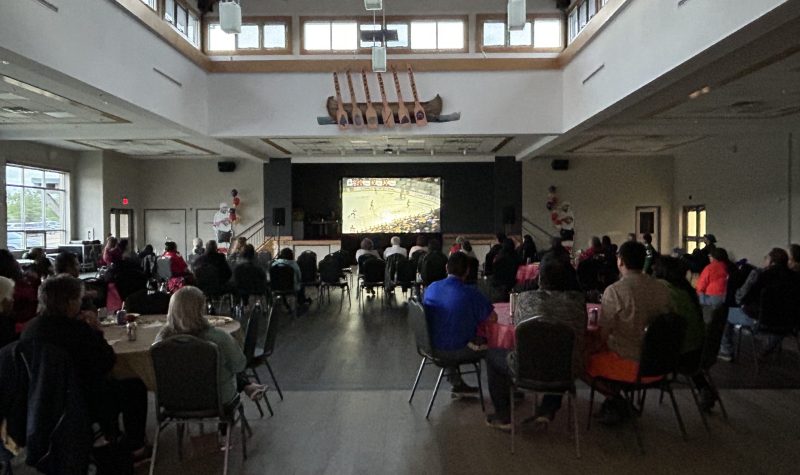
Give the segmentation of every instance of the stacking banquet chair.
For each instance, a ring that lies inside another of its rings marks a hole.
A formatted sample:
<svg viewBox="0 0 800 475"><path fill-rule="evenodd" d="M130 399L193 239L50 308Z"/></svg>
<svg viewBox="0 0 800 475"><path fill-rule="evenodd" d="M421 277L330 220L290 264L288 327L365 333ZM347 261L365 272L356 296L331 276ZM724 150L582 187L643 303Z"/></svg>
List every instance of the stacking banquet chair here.
<svg viewBox="0 0 800 475"><path fill-rule="evenodd" d="M294 269L288 265L282 264L277 264L270 267L269 273L270 279L271 309L277 305L278 300L282 300L287 309L291 312L293 316L296 316L297 296L294 285ZM290 296L294 302L294 306L290 306L288 299Z"/></svg>
<svg viewBox="0 0 800 475"><path fill-rule="evenodd" d="M228 282L223 280L216 266L204 265L195 269L195 285L203 292L206 297L208 310L210 314L215 313L215 309L221 310L222 304L226 299L229 303L229 308L232 309L234 305L232 290Z"/></svg>
<svg viewBox="0 0 800 475"><path fill-rule="evenodd" d="M245 430L252 436L252 432L247 422L239 395L229 402L221 400L221 386L219 369L222 365L221 357L215 344L187 335L177 335L154 344L150 350L155 372L157 388L155 394L155 401L157 424L150 469L152 475L157 457L159 437L162 429L174 421L178 426L178 456L182 460L182 440L185 423L190 422L202 423L209 419L216 419L226 429L226 447L230 447L230 439L233 428L238 421L241 425L243 458L247 458ZM225 450L223 475L227 474L230 450Z"/></svg>
<svg viewBox="0 0 800 475"><path fill-rule="evenodd" d="M163 315L167 313L170 299L170 295L163 292L154 292L150 293L146 289L142 289L133 293L126 298L124 302L124 307L126 311L146 315Z"/></svg>
<svg viewBox="0 0 800 475"><path fill-rule="evenodd" d="M415 335L417 350L422 359L409 399L410 404L412 401L424 368L427 364L433 364L440 368L439 374L426 413L426 419L428 418L435 400L443 376L448 368L457 367L464 365L472 365L474 370L461 372L461 374L476 374L482 410L485 412L485 405L483 397L481 378L481 362L482 354L478 352L469 358L456 360L444 359L436 356L432 346L428 323L424 306L413 296L408 303L408 317Z"/></svg>
<svg viewBox="0 0 800 475"><path fill-rule="evenodd" d="M752 347L753 357L756 373L760 372L759 358L760 352L758 347L757 336L763 334L780 340L777 344L776 352L781 353L783 338L789 336L794 337L798 352L800 354L800 338L798 338L798 326L800 326L800 294L790 281L768 286L762 290L760 297L759 319L754 326L740 326L736 349L736 356L737 360L741 345L741 340L744 332L749 333Z"/></svg>
<svg viewBox="0 0 800 475"><path fill-rule="evenodd" d="M358 295L360 303L365 291L373 290L377 293L378 291L383 289L384 285L385 271L386 262L382 259L376 258L365 259L361 267L362 272L360 276ZM383 293L381 297L383 300Z"/></svg>
<svg viewBox="0 0 800 475"><path fill-rule="evenodd" d="M318 293L321 286L321 282L317 270L317 255L312 251L306 250L297 257L296 261L301 271L301 285L305 288L313 287L317 289Z"/></svg>
<svg viewBox="0 0 800 475"><path fill-rule="evenodd" d="M171 259L167 257L160 257L156 259L155 268L155 277L159 284L158 290L165 291L167 283L172 276L171 267Z"/></svg>
<svg viewBox="0 0 800 475"><path fill-rule="evenodd" d="M247 361L246 370L251 370L253 375L260 384L260 381L255 369L261 363L256 357L259 332L262 325L267 326L268 324L267 316L260 302L256 302L253 306L249 316L246 320L246 329L243 347L243 352ZM264 399L271 417L274 413L268 398L268 395L265 391ZM263 416L263 411L259 402L255 401L256 406L262 418ZM244 327L244 322L241 322Z"/></svg>
<svg viewBox="0 0 800 475"><path fill-rule="evenodd" d="M339 259L331 254L324 258L319 264L320 282L321 280L320 291L320 303L326 293L330 303L330 288L339 288L342 292L342 305L344 300L344 293L346 290L348 297L348 302L350 305L350 288L348 279L344 275Z"/></svg>
<svg viewBox="0 0 800 475"><path fill-rule="evenodd" d="M681 347L685 332L685 322L680 316L673 314L665 314L657 317L649 324L644 333L638 371L635 379L626 381L616 380L599 376L594 379L591 384L590 401L587 430L591 427L592 412L595 392L597 383L601 382L607 385L620 388L626 399L640 452L645 453L637 419L643 412L647 389L659 388L670 396L675 415L684 440L688 440L685 429L672 389L673 375L677 373ZM638 402L634 398L635 393L639 393Z"/></svg>
<svg viewBox="0 0 800 475"><path fill-rule="evenodd" d="M710 373L710 369L716 362L722 337L727 320L728 308L725 304L714 307L704 307L704 313L711 313L707 323L702 352L689 359L681 358L678 370L678 374L690 388L694 400L700 413L702 421L707 431L710 431L705 412L702 408L693 377L697 375L702 375L708 384L709 388L716 397L724 419L728 420L727 413Z"/></svg>
<svg viewBox="0 0 800 475"><path fill-rule="evenodd" d="M509 362L512 383L510 389L511 413L511 451L514 452L515 423L514 394L516 390L526 390L541 393L568 395L569 418L574 427L574 435L576 455L580 459L580 450L577 414L575 375L573 367L573 354L575 342L574 330L561 322L550 320L545 317L534 317L520 323L515 329L516 343L516 350Z"/></svg>
<svg viewBox="0 0 800 475"><path fill-rule="evenodd" d="M396 285L400 286L404 295L410 290L414 289L416 285L416 265L409 258L398 262L396 277Z"/></svg>
<svg viewBox="0 0 800 475"><path fill-rule="evenodd" d="M252 355L247 357L248 360L246 369L250 369L253 375L259 383L262 383L256 369L263 364L267 369L278 393L280 399L283 400L283 395L268 359L272 356L275 347L278 330L278 322L273 311L274 307L266 314L260 305L256 305L251 314L250 321L255 318L259 320L259 326L263 323L266 327L266 331L259 331L258 334L264 334L264 338L262 342L257 342ZM271 407L270 412L272 413Z"/></svg>

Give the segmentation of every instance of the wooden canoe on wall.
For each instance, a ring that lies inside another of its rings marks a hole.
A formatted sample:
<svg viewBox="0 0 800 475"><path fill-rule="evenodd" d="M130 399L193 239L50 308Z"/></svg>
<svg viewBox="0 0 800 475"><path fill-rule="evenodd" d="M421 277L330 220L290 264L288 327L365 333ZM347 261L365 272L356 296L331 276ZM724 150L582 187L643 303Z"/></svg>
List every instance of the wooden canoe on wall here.
<svg viewBox="0 0 800 475"><path fill-rule="evenodd" d="M437 94L432 100L421 102L429 121L436 122L442 111L443 105L442 98ZM338 105L335 96L329 96L326 103L328 114L335 122ZM352 107L350 103L345 102L343 105L351 124L352 122ZM396 117L398 108L398 102L390 102L389 104ZM366 113L367 103L358 103L357 106L361 109L362 113ZM413 111L414 101L408 102L404 101L408 109ZM413 113L411 114L412 124L414 121ZM379 116L379 123L383 123Z"/></svg>

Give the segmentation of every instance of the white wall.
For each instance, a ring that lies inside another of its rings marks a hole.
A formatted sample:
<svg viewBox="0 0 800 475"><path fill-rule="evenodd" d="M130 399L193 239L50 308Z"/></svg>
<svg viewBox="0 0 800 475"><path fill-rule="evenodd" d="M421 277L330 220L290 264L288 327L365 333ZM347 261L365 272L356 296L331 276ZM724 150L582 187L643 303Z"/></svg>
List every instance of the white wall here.
<svg viewBox="0 0 800 475"><path fill-rule="evenodd" d="M102 241L107 232L107 228L103 225L105 213L102 207L104 187L103 178L103 153L100 151L80 152L72 176L72 201L74 205L71 215L73 219L72 238L76 240L88 240L88 229L92 229L94 238Z"/></svg>
<svg viewBox="0 0 800 475"><path fill-rule="evenodd" d="M443 97L443 113L462 112L461 119L455 122L431 124L424 128L411 127L358 132L386 135L477 134L548 134L561 132L561 84L559 71L504 71L500 72L429 72L414 74L421 100L431 99L438 93ZM256 137L349 134L354 132L341 132L333 125L317 125L316 116L328 115L325 105L327 97L334 94L333 74L305 73L283 73L279 74L217 74L210 76L208 104L211 128L210 133L214 136L252 136ZM404 101L412 97L407 76L401 79ZM395 96L391 75L384 75L384 80L391 89L386 93L392 101ZM355 77L357 97L363 97L359 80ZM379 91L375 78L370 85L371 94ZM343 90L344 100L349 100L349 94ZM346 88L343 78L340 74L340 83Z"/></svg>
<svg viewBox="0 0 800 475"><path fill-rule="evenodd" d="M795 135L793 171L789 172L789 135L764 133L747 137L733 137L710 139L680 150L675 159L675 223L679 220L682 207L688 205L705 205L707 209L707 229L717 237L719 246L726 248L735 258L747 258L759 265L763 257L772 247L785 247L791 242L800 242L800 156ZM789 212L790 198L793 210L791 237L789 233ZM791 198L788 190L790 180L793 191ZM674 239L679 239L680 230L676 229Z"/></svg>
<svg viewBox="0 0 800 475"><path fill-rule="evenodd" d="M564 131L569 130L621 100L657 78L667 73L788 0L691 0L678 7L678 0L632 0L563 70L563 87ZM584 84L583 80L602 65L603 69Z"/></svg>
<svg viewBox="0 0 800 475"><path fill-rule="evenodd" d="M203 132L207 129L206 95L206 73L126 13L112 1L84 0L57 0L58 12L52 11L33 0L1 0L0 5L0 46L147 110L194 130ZM183 84L178 86L155 72L152 68L157 68Z"/></svg>
<svg viewBox="0 0 800 475"><path fill-rule="evenodd" d="M549 213L545 206L550 184L557 187L557 194L561 202L571 202L575 216L576 248L585 249L591 236L607 235L616 243L623 242L627 234L635 231L635 207L640 206L661 206L661 251L668 252L673 246L671 238L672 220L673 161L671 157L580 157L569 159L569 169L565 171L552 171L550 159L534 159L523 163L523 215L552 234L557 234L550 221ZM531 233L540 248L548 248L549 244L540 233Z"/></svg>

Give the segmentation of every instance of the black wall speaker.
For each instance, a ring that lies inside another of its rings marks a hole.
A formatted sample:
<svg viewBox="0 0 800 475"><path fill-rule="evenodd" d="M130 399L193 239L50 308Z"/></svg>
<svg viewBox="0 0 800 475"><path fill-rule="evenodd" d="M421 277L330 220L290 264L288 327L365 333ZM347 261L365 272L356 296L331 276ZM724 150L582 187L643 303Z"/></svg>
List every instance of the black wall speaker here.
<svg viewBox="0 0 800 475"><path fill-rule="evenodd" d="M565 159L554 159L551 163L551 168L554 170L568 170L569 166L569 160Z"/></svg>
<svg viewBox="0 0 800 475"><path fill-rule="evenodd" d="M505 206L502 212L503 224L515 224L516 219L515 206Z"/></svg>
<svg viewBox="0 0 800 475"><path fill-rule="evenodd" d="M220 161L217 163L218 167L218 171L221 172L231 172L235 171L236 167L236 163L232 161Z"/></svg>
<svg viewBox="0 0 800 475"><path fill-rule="evenodd" d="M286 223L285 208L273 208L273 226L284 226Z"/></svg>

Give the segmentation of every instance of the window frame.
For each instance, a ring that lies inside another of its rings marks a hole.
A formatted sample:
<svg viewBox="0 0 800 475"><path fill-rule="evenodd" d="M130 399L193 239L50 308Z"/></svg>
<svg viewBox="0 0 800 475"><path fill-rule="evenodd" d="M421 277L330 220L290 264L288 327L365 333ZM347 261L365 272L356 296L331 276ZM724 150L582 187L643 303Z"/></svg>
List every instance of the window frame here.
<svg viewBox="0 0 800 475"><path fill-rule="evenodd" d="M565 11L566 25L566 29L565 47L572 43L588 25L590 22L601 10L608 2L608 0L577 0ZM583 13L586 15L585 22L581 27L581 20L580 15L582 12L578 9L583 9ZM572 14L578 10L575 25L571 24ZM590 2L594 4L594 13L589 17L589 6ZM574 25L574 34L571 32ZM584 9L584 4L587 7Z"/></svg>
<svg viewBox="0 0 800 475"><path fill-rule="evenodd" d="M20 211L22 224L22 229L9 229L9 221L6 219L6 247L8 247L8 237L10 233L19 233L23 234L22 248L16 250L26 250L32 247L27 245L29 235L43 235L43 249L55 249L59 246L48 246L47 233L58 232L62 233L61 245L69 244L71 222L70 218L71 208L71 172L67 170L39 166L8 161L4 167L14 167L23 169L41 171L44 177L48 172L62 174L64 178L64 188L49 188L45 186L26 185L23 175L22 184L10 184L6 181L4 193L8 194L9 187L17 188L22 190ZM62 228L52 229L47 229L46 207L43 211L44 229L35 228L27 229L25 215L25 193L26 189L40 190L45 192L52 191L62 193L63 199L63 215L61 219Z"/></svg>
<svg viewBox="0 0 800 475"><path fill-rule="evenodd" d="M398 16L385 16L385 24L406 24L408 29L408 45L404 47L387 47L387 51L393 54L460 54L469 52L469 15L440 15L422 16L400 15ZM373 17L369 16L299 16L300 40L300 55L335 55L370 54L371 47L360 47L360 39L361 25L373 24ZM305 50L304 25L309 22L338 22L356 22L356 29L358 36L356 40L356 50ZM463 41L463 47L458 49L411 49L411 23L420 21L437 21L437 29L439 21L457 21L462 22L464 30ZM379 23L383 24L383 18Z"/></svg>
<svg viewBox="0 0 800 475"><path fill-rule="evenodd" d="M498 53L502 52L519 53L558 53L564 50L567 45L565 16L560 13L530 13L526 15L526 21L531 23L531 46L511 46L509 32L507 28L507 15L503 14L480 14L476 16L475 52ZM558 19L561 24L561 46L557 47L545 47L541 48L537 47L533 44L534 38L535 19ZM487 46L483 45L484 24L488 22L496 22L501 20L505 27L505 46Z"/></svg>
<svg viewBox="0 0 800 475"><path fill-rule="evenodd" d="M173 0L174 10L172 13L173 21L169 21L166 17L166 0L158 0L158 8L157 12L160 18L172 28L179 35L191 45L197 49L201 49L204 41L202 31L203 19L198 9L185 0ZM181 32L178 28L178 18L177 14L178 8L183 8L186 12L186 32ZM192 16L197 20L198 34L198 40L196 44L189 35L189 25Z"/></svg>
<svg viewBox="0 0 800 475"><path fill-rule="evenodd" d="M204 20L202 28L203 35L202 42L202 47L203 53L209 56L264 55L288 55L292 54L292 16L248 16L242 18L242 25L258 25L259 29L259 48L254 48L238 49L238 34L235 40L236 49L232 50L210 50L210 29L212 25L219 25L220 21L218 17L209 17ZM264 48L264 26L271 24L284 24L285 44L285 48Z"/></svg>
<svg viewBox="0 0 800 475"><path fill-rule="evenodd" d="M683 207L682 218L682 243L685 250L690 253L689 248L689 243L691 242L695 243L695 249L702 249L701 245L703 236L707 231L708 208L704 205L691 205ZM689 221L689 212L696 212L695 233L694 235L688 235ZM705 212L706 226L705 233L700 233L700 213Z"/></svg>

